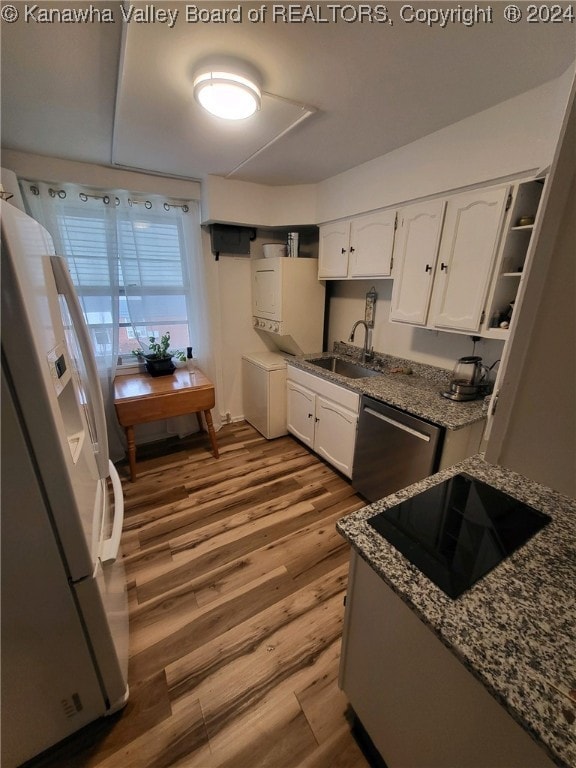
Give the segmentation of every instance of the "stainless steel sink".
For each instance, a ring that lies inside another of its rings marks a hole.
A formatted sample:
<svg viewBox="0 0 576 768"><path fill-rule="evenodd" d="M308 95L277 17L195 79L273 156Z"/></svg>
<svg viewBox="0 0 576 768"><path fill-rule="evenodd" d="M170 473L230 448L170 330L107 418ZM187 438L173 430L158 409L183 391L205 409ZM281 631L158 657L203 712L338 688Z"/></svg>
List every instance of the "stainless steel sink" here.
<svg viewBox="0 0 576 768"><path fill-rule="evenodd" d="M335 357L332 356L323 358L311 359L306 361L325 370L333 372L348 378L354 379L380 375L380 372L370 369L358 364Z"/></svg>

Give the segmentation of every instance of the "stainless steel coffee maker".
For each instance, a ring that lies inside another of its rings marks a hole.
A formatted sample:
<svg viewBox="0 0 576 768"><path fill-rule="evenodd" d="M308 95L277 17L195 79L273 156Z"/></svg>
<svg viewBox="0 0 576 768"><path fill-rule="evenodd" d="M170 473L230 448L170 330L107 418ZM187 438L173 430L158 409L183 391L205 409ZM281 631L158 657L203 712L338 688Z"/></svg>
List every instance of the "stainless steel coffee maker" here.
<svg viewBox="0 0 576 768"><path fill-rule="evenodd" d="M489 389L488 376L488 369L482 363L482 358L478 356L467 356L459 359L454 367L448 391L442 393L443 396L449 399L457 401L464 401L473 400L483 396L488 393Z"/></svg>

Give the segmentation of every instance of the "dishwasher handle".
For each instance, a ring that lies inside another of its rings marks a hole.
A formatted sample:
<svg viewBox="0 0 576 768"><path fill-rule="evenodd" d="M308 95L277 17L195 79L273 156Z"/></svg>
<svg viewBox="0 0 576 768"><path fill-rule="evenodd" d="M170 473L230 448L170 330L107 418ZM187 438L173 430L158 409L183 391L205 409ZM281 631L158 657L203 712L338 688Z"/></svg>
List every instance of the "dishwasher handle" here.
<svg viewBox="0 0 576 768"><path fill-rule="evenodd" d="M416 430L400 422L383 415L369 407L365 407L364 411L368 414L390 424L396 428L404 431L426 442L430 442L431 438L430 435Z"/></svg>

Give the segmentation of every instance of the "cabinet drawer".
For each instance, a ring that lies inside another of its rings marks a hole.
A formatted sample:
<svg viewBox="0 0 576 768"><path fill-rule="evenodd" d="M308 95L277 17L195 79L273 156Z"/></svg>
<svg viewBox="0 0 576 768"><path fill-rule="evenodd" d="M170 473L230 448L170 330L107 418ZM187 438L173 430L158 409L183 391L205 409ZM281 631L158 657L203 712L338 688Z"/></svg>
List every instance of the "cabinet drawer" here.
<svg viewBox="0 0 576 768"><path fill-rule="evenodd" d="M317 394L327 398L340 405L358 414L360 397L357 393L351 391L342 386L326 380L320 377L289 365L287 366L287 376L288 380L309 388Z"/></svg>

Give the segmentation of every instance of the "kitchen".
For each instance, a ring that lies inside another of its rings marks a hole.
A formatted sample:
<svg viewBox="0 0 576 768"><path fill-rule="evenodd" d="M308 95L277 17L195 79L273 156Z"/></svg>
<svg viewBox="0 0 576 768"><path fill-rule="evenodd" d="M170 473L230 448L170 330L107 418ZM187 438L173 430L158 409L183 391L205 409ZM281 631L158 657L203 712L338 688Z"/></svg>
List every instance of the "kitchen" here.
<svg viewBox="0 0 576 768"><path fill-rule="evenodd" d="M135 174L131 171L80 162L78 156L66 159L61 147L48 150L53 137L42 147L24 149L25 140L4 133L3 166L15 171L19 177L129 188L191 197L193 190L202 197L202 221L258 228L258 239L253 244L254 254L276 229L306 228L372 211L493 183L505 183L527 174L535 175L552 164L574 70L567 62L554 77L469 115L462 115L436 130L368 159L350 159L348 166L316 183L265 184L254 180L264 173L258 170L250 181L222 178L225 169L212 172L200 183ZM253 329L250 301L250 259L221 255L217 262L213 256L208 230L203 231L204 254L214 282L218 311L215 321L220 329L216 385L220 418L233 423L243 417L241 358L245 352L269 349L267 338ZM456 359L472 353L473 343L468 334L449 333L384 322L390 310L394 280L376 279L377 296L372 343L376 351L418 363L438 366L450 371ZM548 461L547 440L519 439L508 449L508 460L521 455L519 471L533 478L573 496L568 473L572 467L568 442L563 453L556 451ZM354 322L364 317L365 294L374 286L374 280L332 280L326 351L336 342L347 340ZM136 57L133 67L140 74L145 70L150 40L139 41L137 36L158 34L157 30L130 27L127 44ZM502 356L503 341L483 336L475 349L490 366ZM538 431L554 439L562 428L570 440L569 419L565 426L549 423L546 408L540 409ZM165 144L155 155L153 163L168 163ZM265 151L255 161L264 169L272 163ZM115 164L141 167L140 163L118 159ZM18 43L16 29L12 43L6 34L7 45ZM34 80L25 80L28 90L34 87ZM570 302L564 302L561 308L568 314ZM124 76L127 80L134 72L127 67ZM512 419L521 422L523 417L511 412ZM564 360L561 348L553 359ZM561 327L570 327L569 314ZM120 128L131 131L129 121ZM27 33L40 36L38 28ZM184 36L184 28L173 29ZM149 151L143 136L144 153ZM515 368L521 370L521 356ZM121 145L121 130L116 138Z"/></svg>

